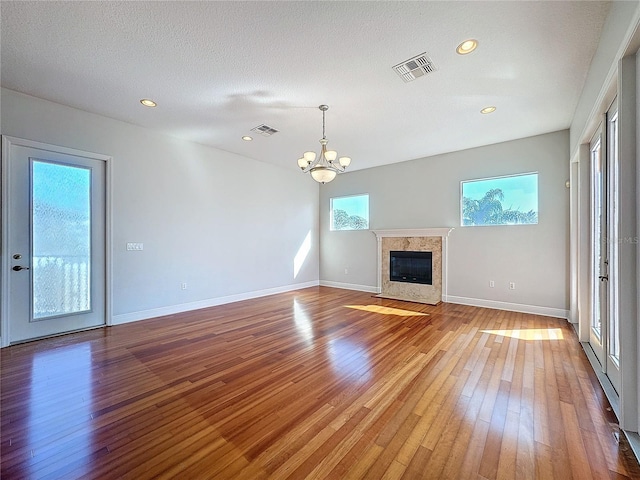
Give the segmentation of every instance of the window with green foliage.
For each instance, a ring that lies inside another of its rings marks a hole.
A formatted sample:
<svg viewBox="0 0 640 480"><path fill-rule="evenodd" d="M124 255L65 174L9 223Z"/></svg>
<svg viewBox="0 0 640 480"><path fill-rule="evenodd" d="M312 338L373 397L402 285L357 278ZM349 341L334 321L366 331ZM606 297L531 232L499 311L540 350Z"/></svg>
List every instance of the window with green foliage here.
<svg viewBox="0 0 640 480"><path fill-rule="evenodd" d="M342 197L331 198L331 217L330 230L365 230L369 228L369 194L357 195Z"/></svg>
<svg viewBox="0 0 640 480"><path fill-rule="evenodd" d="M461 226L500 225L531 224L538 224L538 172L517 175L500 177L466 181L461 182Z"/></svg>

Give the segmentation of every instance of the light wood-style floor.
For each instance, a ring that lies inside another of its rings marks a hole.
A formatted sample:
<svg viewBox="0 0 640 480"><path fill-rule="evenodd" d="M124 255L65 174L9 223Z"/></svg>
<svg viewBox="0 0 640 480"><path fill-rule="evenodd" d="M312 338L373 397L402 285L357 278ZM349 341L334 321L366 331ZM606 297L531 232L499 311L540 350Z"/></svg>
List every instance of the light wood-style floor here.
<svg viewBox="0 0 640 480"><path fill-rule="evenodd" d="M640 469L624 439L618 440L616 420L571 327L564 320L450 304L431 306L373 298L372 294L318 287L187 313L8 347L1 351L1 479L134 479L167 478L192 479L530 479L640 479Z"/></svg>

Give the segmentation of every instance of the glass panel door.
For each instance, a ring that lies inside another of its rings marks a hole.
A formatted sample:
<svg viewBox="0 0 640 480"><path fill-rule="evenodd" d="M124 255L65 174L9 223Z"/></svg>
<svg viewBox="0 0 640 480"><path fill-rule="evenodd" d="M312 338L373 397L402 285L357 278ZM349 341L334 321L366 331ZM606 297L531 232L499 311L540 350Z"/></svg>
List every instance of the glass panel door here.
<svg viewBox="0 0 640 480"><path fill-rule="evenodd" d="M606 269L607 265L606 252L606 230L602 230L606 227L606 207L602 206L606 198L606 170L605 166L606 158L604 154L602 129L600 128L590 143L591 179L591 211L592 227L591 231L592 245L591 270L592 286L591 290L592 308L590 335L590 343L600 362L604 367L605 361L603 342L603 314L606 315L606 290L603 286L606 276Z"/></svg>
<svg viewBox="0 0 640 480"><path fill-rule="evenodd" d="M8 235L9 268L7 285L8 337L11 343L104 325L106 300L106 163L103 159L69 153L70 149L59 151L55 147L11 138L8 158L2 160L8 176L8 194L6 227ZM24 142L15 144L11 141Z"/></svg>
<svg viewBox="0 0 640 480"><path fill-rule="evenodd" d="M592 310L589 342L600 363L602 370L607 376L615 389L619 390L620 380L619 361L620 349L618 301L619 295L618 234L619 170L618 145L618 114L617 103L615 100L607 113L604 128L600 128L590 143L591 157L591 171L592 277Z"/></svg>

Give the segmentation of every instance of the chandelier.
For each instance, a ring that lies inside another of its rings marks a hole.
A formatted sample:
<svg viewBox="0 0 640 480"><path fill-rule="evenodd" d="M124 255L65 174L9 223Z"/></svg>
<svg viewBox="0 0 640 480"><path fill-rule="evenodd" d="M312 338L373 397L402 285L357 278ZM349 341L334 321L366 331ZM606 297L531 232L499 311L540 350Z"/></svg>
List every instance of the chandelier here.
<svg viewBox="0 0 640 480"><path fill-rule="evenodd" d="M298 159L298 165L304 173L310 173L313 179L318 182L324 184L333 180L336 176L336 174L345 172L346 168L351 164L351 157L341 157L337 160L337 152L333 150L327 150L328 141L325 135L325 112L330 108L326 105L321 105L318 107L322 112L322 130L322 137L319 141L321 145L321 150L319 155L312 151L305 152L302 157Z"/></svg>

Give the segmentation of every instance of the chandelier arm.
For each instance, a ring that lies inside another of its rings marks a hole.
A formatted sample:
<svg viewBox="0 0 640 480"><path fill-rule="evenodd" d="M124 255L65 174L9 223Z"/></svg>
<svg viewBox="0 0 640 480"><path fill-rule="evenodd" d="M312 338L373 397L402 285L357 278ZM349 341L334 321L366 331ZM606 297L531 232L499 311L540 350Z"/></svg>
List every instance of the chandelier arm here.
<svg viewBox="0 0 640 480"><path fill-rule="evenodd" d="M303 173L307 173L311 171L313 168L317 167L320 162L320 160L319 156L316 156L315 160L307 165L302 171Z"/></svg>

